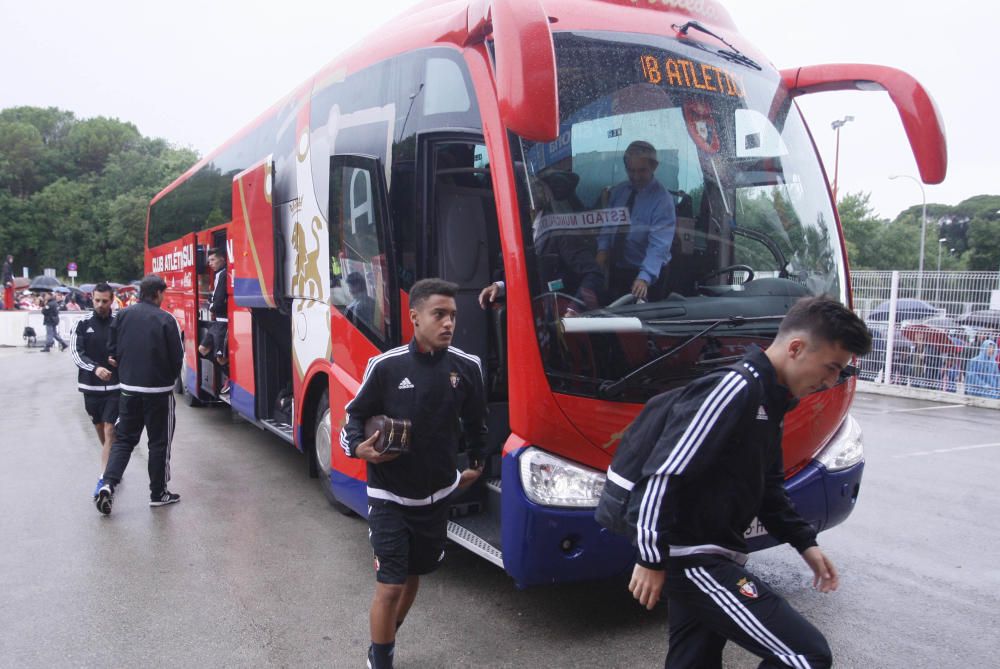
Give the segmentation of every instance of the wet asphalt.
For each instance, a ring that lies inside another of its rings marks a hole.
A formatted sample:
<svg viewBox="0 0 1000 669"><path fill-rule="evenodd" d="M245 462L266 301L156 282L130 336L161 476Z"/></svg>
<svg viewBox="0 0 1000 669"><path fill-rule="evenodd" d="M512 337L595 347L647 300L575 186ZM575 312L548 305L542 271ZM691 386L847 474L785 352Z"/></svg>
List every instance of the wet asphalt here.
<svg viewBox="0 0 1000 669"><path fill-rule="evenodd" d="M329 508L302 455L272 435L234 418L223 407L194 409L178 404L170 488L183 496L179 505L150 509L144 445L136 450L110 517L100 516L90 499L99 470L99 446L77 390L70 355L0 348L0 470L3 474L0 526L0 667L363 667L373 576L365 523ZM860 394L853 410L865 432L867 465L857 510L845 524L821 535L820 543L841 571L841 590L825 596L811 591L806 567L790 548L780 547L753 555L750 567L826 633L839 667L890 668L997 667L1000 636L1000 411ZM623 580L518 591L503 571L455 547L440 572L425 579L416 604L398 638L396 666L402 669L453 667L659 667L666 653L666 607L647 613L632 602ZM758 662L739 648L727 648L725 667L753 667Z"/></svg>

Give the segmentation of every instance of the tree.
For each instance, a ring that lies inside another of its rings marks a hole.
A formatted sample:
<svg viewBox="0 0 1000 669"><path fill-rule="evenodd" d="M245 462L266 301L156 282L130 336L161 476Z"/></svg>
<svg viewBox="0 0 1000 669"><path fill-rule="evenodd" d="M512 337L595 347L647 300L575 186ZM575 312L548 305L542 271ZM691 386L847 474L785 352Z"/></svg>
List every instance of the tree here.
<svg viewBox="0 0 1000 669"><path fill-rule="evenodd" d="M79 263L81 280L130 279L141 274L146 211L151 198L199 158L191 149L177 149L162 139L143 138L133 124L106 118L79 120L70 112L52 108L16 107L0 111L0 252L14 254L19 265L27 265L37 274L44 267L63 267L69 259Z"/></svg>
<svg viewBox="0 0 1000 669"><path fill-rule="evenodd" d="M969 227L969 235L970 249L968 261L969 270L977 270L996 271L1000 266L1000 215L995 213L990 217L984 215L973 218Z"/></svg>
<svg viewBox="0 0 1000 669"><path fill-rule="evenodd" d="M859 192L846 194L838 204L838 211L844 234L850 266L854 269L877 269L881 264L882 260L875 252L872 242L880 236L886 227L887 221L878 218L870 202L870 193Z"/></svg>

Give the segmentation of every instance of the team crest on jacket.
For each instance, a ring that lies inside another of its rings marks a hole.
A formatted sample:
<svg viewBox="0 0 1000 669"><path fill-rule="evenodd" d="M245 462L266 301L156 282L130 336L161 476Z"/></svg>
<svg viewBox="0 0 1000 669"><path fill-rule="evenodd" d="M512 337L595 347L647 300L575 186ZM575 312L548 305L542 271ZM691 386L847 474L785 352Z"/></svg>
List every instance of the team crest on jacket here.
<svg viewBox="0 0 1000 669"><path fill-rule="evenodd" d="M741 578L737 583L739 587L739 591L742 595L755 600L758 596L758 592L755 584L751 581L745 578Z"/></svg>
<svg viewBox="0 0 1000 669"><path fill-rule="evenodd" d="M453 388L457 388L460 378L458 372L452 371L449 376L451 385Z"/></svg>

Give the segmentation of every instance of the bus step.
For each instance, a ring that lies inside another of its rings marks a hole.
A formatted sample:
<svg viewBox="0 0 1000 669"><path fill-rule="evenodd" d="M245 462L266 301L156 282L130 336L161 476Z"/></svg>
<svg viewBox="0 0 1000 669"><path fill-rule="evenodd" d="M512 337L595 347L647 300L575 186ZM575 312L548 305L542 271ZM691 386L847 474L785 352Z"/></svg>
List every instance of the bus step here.
<svg viewBox="0 0 1000 669"><path fill-rule="evenodd" d="M294 443L293 436L293 427L286 423L264 418L260 421L261 425L266 429L276 434L285 440L290 443Z"/></svg>
<svg viewBox="0 0 1000 669"><path fill-rule="evenodd" d="M502 568L503 564L502 553L499 548L470 530L454 521L448 521L447 534L450 540L485 559Z"/></svg>

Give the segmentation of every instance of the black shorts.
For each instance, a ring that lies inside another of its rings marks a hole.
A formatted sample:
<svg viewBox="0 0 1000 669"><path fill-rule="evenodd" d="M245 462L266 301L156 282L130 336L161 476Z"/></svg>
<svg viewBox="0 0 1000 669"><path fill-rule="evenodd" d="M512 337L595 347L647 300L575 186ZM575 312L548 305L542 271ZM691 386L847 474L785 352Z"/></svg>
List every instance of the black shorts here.
<svg viewBox="0 0 1000 669"><path fill-rule="evenodd" d="M428 506L408 507L382 500L369 498L369 533L374 555L374 562L377 582L400 585L405 583L408 576L428 574L436 570L443 559L446 540L449 505L447 499Z"/></svg>
<svg viewBox="0 0 1000 669"><path fill-rule="evenodd" d="M94 394L88 393L84 394L85 408L92 421L96 425L102 423L108 423L113 424L117 421L119 413L119 403L120 395L117 391L108 393Z"/></svg>
<svg viewBox="0 0 1000 669"><path fill-rule="evenodd" d="M227 338L228 324L225 322L220 322L216 321L209 324L200 345L208 347L212 350L211 356L218 357L225 357L227 348Z"/></svg>

